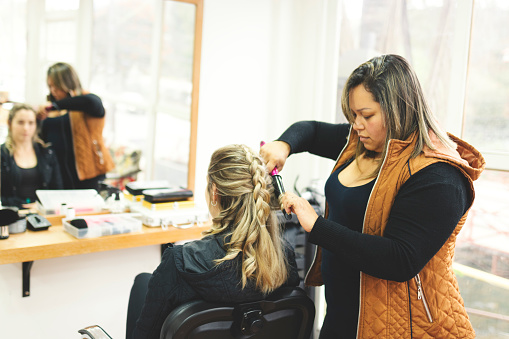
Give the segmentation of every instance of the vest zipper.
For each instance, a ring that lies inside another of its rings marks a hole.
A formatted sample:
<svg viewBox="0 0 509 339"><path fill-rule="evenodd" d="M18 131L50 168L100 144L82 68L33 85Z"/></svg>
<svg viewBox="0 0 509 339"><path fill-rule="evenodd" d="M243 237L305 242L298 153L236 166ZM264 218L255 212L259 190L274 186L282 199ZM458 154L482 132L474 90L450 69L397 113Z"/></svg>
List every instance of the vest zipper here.
<svg viewBox="0 0 509 339"><path fill-rule="evenodd" d="M102 166L104 163L103 153L102 152L99 144L96 139L92 141L94 148L95 146L95 152L99 158L99 161Z"/></svg>
<svg viewBox="0 0 509 339"><path fill-rule="evenodd" d="M422 300L423 305L430 323L433 323L433 319L426 300L422 286L422 284L419 273L417 274L414 279L415 279L417 286L417 298L418 300Z"/></svg>
<svg viewBox="0 0 509 339"><path fill-rule="evenodd" d="M364 234L364 232L366 217L367 210L374 190L378 182L380 175L388 157L389 153L390 152L387 152L384 158L376 179L369 196L368 201L364 215L362 229L362 234ZM362 302L361 298L362 276L362 272L359 273L360 278L359 283L359 309L358 318L357 331L356 338L358 338L359 332L361 309ZM389 150L392 139L388 141L387 146L387 151Z"/></svg>

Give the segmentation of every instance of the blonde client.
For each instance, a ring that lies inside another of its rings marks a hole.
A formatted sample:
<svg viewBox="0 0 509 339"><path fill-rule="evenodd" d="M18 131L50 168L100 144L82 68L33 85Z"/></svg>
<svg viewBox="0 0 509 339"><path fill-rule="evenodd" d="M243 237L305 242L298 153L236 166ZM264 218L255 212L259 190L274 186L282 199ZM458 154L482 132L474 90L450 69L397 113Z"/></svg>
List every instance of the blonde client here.
<svg viewBox="0 0 509 339"><path fill-rule="evenodd" d="M212 218L212 227L204 233L203 239L167 248L163 255L162 262L152 275L144 272L136 277L131 293L128 312L126 338L159 338L161 327L168 314L177 306L193 299L201 299L212 302L224 302L235 303L259 300L282 286L298 286L299 280L294 252L281 236L281 229L270 203L273 188L266 167L257 153L243 145L230 145L214 151L208 168L206 198Z"/></svg>
<svg viewBox="0 0 509 339"><path fill-rule="evenodd" d="M1 145L1 200L3 206L14 206L20 208L34 208L37 189L61 189L63 185L56 156L52 148L37 136L37 128L36 113L30 105L24 104L15 104L8 115L8 133L5 143Z"/></svg>

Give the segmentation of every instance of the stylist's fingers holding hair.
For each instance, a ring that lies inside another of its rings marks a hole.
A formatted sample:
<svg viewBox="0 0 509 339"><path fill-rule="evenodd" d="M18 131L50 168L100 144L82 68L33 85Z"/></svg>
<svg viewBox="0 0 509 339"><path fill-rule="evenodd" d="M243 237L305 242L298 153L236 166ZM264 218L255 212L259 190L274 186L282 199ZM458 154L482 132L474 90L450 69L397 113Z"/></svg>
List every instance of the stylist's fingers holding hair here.
<svg viewBox="0 0 509 339"><path fill-rule="evenodd" d="M287 159L290 153L290 145L285 142L281 141L275 141L264 144L260 150L260 155L266 164L267 169L270 173L276 167L280 172L282 170Z"/></svg>
<svg viewBox="0 0 509 339"><path fill-rule="evenodd" d="M40 121L45 120L48 116L48 107L51 106L51 102L47 102L46 104L41 105L37 107L36 115L36 119Z"/></svg>
<svg viewBox="0 0 509 339"><path fill-rule="evenodd" d="M296 214L300 224L306 232L310 232L318 218L318 216L314 209L311 205L307 200L287 191L282 198L282 203L285 210L289 215L292 212Z"/></svg>

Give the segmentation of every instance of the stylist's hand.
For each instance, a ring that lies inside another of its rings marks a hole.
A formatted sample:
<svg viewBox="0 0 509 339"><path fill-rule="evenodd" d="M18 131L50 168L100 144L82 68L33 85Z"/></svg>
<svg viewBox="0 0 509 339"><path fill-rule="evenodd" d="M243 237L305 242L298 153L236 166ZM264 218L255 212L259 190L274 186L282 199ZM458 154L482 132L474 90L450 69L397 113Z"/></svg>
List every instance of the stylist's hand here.
<svg viewBox="0 0 509 339"><path fill-rule="evenodd" d="M46 119L48 117L48 113L50 110L50 109L52 106L51 102L48 102L44 104L39 106L37 110L36 115L37 120L41 121Z"/></svg>
<svg viewBox="0 0 509 339"><path fill-rule="evenodd" d="M22 204L23 209L34 210L38 209L37 208L37 203L35 202L32 203Z"/></svg>
<svg viewBox="0 0 509 339"><path fill-rule="evenodd" d="M290 146L286 142L280 141L275 141L264 144L260 150L260 155L265 162L267 169L270 173L273 169L277 167L278 171L282 171L285 163L290 153Z"/></svg>
<svg viewBox="0 0 509 339"><path fill-rule="evenodd" d="M282 203L285 210L289 215L292 212L296 214L300 224L306 232L310 232L318 218L318 216L314 209L307 200L287 191L283 196Z"/></svg>

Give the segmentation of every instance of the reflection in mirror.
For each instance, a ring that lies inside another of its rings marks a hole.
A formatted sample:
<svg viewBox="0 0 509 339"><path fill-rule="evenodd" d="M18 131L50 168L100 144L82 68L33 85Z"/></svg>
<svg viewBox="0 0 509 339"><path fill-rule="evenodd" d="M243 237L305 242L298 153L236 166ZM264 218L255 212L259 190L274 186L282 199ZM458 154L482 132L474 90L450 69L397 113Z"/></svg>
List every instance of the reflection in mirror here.
<svg viewBox="0 0 509 339"><path fill-rule="evenodd" d="M91 61L91 91L100 94L107 111L107 121L105 134L112 145L141 150L142 155L140 165L142 171L137 180L167 180L172 185L194 189L195 160L201 36L202 0L174 0L141 2L129 0L118 0L114 1L94 0L92 56Z"/></svg>
<svg viewBox="0 0 509 339"><path fill-rule="evenodd" d="M163 1L163 22L162 43L160 53L160 66L158 82L158 94L154 151L153 157L154 161L153 176L158 179L164 179L181 186L187 186L190 131L191 109L191 95L193 87L192 81L195 14L196 10L193 4L174 1Z"/></svg>

